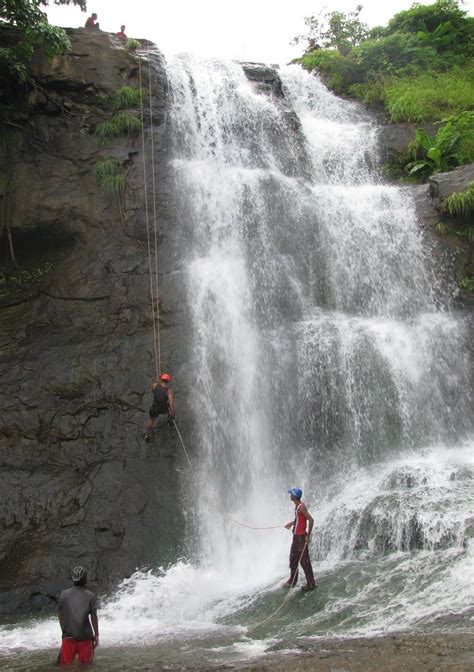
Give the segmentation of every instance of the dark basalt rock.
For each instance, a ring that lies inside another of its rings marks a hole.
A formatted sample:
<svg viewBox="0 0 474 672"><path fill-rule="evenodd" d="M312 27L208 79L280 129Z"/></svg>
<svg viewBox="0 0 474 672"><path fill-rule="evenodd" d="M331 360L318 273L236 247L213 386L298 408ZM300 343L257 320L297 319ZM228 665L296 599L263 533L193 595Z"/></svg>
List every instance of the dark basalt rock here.
<svg viewBox="0 0 474 672"><path fill-rule="evenodd" d="M155 374L143 186L141 137L115 138L102 148L93 135L96 124L111 116L108 100L120 85L138 86L138 60L111 35L81 30L70 31L73 50L49 63L37 58L31 68L36 85L21 102L13 124L5 128L10 179L7 188L8 219L19 267L49 264L52 268L29 292L23 289L0 302L0 476L2 496L0 507L0 613L49 609L61 589L69 584L69 570L77 562L88 567L91 587L103 593L136 568L166 563L183 552L183 521L181 509L171 503L181 486L176 466L182 462L178 440L162 419L152 444L144 445L143 430L151 396L147 387ZM152 58L153 131L146 110L146 147L150 146L150 132L154 132L160 243L160 270L163 279L161 341L163 366L175 375L185 363L182 315L175 300L181 278L168 233L168 202L164 161L166 145L165 113L167 82L159 57ZM97 159L117 157L127 173L121 213L117 200L100 194L93 171ZM2 239L2 264L7 263L6 240ZM142 74L147 87L148 65ZM181 391L175 386L179 408ZM177 417L186 426L185 414Z"/></svg>
<svg viewBox="0 0 474 672"><path fill-rule="evenodd" d="M277 97L283 98L282 83L277 71L278 66L269 66L264 64L247 62L241 64L244 72L246 76L249 80L257 83L257 90L263 93L269 93Z"/></svg>

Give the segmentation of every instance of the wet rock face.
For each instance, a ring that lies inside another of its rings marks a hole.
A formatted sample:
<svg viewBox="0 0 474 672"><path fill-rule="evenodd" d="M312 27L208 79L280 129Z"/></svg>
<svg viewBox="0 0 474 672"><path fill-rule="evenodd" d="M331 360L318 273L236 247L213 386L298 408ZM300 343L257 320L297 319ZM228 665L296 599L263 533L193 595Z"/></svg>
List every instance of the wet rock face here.
<svg viewBox="0 0 474 672"><path fill-rule="evenodd" d="M415 203L416 211L420 225L431 240L432 253L438 276L445 287L450 287L455 292L459 283L463 277L472 275L474 264L472 243L464 237L458 235L457 231L462 227L462 223L449 217L443 206L443 200L454 193L464 191L474 179L474 164L469 164L455 169L446 173L439 173L430 177L428 184L411 187L410 191ZM473 300L472 295L466 292L460 291L458 298L459 305L470 309ZM437 232L436 227L441 221L445 228L442 236Z"/></svg>
<svg viewBox="0 0 474 672"><path fill-rule="evenodd" d="M138 567L167 562L182 552L182 521L180 509L171 502L180 489L176 467L181 458L179 444L162 417L152 444L146 446L142 436L151 396L147 388L155 372L142 165L141 136L114 138L101 147L94 136L95 125L111 116L108 100L121 85L139 86L138 60L111 35L80 30L71 31L72 51L49 64L38 60L32 68L37 84L23 103L14 124L6 130L8 170L7 213L18 265L49 269L26 291L2 294L0 308L0 484L2 495L0 503L0 613L50 608L60 590L67 586L70 567L79 563L88 567L91 589L104 592ZM152 59L152 107L160 249L160 271L163 280L161 344L163 366L179 378L178 369L184 364L182 316L173 300L178 286L177 254L170 239L165 165L166 129L164 122L167 86L160 59ZM113 157L119 160L127 183L121 204L99 191L94 172L96 160ZM150 147L150 112L145 110L145 146ZM1 240L2 267L7 265L6 240ZM148 153L147 180L151 195L151 159ZM148 88L148 64L142 75Z"/></svg>

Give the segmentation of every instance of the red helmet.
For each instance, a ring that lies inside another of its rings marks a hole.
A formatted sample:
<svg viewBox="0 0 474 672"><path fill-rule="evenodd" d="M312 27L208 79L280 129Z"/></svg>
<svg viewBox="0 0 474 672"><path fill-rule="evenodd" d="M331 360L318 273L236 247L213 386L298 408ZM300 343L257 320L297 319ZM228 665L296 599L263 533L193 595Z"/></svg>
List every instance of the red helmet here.
<svg viewBox="0 0 474 672"><path fill-rule="evenodd" d="M160 380L168 382L171 380L171 376L167 373L164 373L160 375Z"/></svg>

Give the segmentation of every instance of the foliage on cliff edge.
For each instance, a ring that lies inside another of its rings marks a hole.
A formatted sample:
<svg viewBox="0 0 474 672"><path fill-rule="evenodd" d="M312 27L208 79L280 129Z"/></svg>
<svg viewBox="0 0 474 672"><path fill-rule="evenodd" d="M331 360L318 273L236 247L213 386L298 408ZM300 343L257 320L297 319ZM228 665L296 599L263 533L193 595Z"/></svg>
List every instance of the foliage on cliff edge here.
<svg viewBox="0 0 474 672"><path fill-rule="evenodd" d="M13 40L11 45L0 47L0 73L2 77L14 76L22 80L26 78L26 64L31 58L35 48L40 48L47 57L51 57L70 48L70 43L65 31L61 28L49 24L46 14L41 10L40 5L49 5L49 0L0 0L0 23L15 29L19 35L19 39ZM54 0L54 4L61 5L77 4L84 12L86 9L86 0Z"/></svg>
<svg viewBox="0 0 474 672"><path fill-rule="evenodd" d="M306 54L299 60L305 68L318 71L335 93L356 96L369 105L384 107L393 121L412 121L416 122L439 121L449 115L457 115L474 108L474 18L467 16L457 0L438 0L432 5L414 5L408 10L396 14L385 27L377 27L371 30L359 20L361 5L348 15L332 12L306 19L307 35L296 38L297 42L306 41Z"/></svg>

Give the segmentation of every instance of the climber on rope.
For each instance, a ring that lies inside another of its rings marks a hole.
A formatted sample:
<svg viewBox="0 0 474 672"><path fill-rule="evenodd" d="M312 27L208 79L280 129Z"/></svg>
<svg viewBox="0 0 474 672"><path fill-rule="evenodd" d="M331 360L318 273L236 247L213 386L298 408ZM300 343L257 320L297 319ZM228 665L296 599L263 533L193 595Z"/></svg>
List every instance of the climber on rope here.
<svg viewBox="0 0 474 672"><path fill-rule="evenodd" d="M161 415L167 415L168 419L168 424L171 428L174 424L175 408L173 391L168 387L172 377L167 373L163 373L152 383L151 388L153 395L153 403L149 410L149 415L147 420L146 429L144 437L145 441L149 441L152 435L154 419Z"/></svg>
<svg viewBox="0 0 474 672"><path fill-rule="evenodd" d="M296 487L288 490L291 500L294 504L295 508L295 518L284 526L287 529L292 529L293 535L289 561L290 567L290 577L287 582L283 584L285 588L291 588L295 587L298 577L298 564L301 564L305 574L306 580L306 584L300 589L304 592L315 590L315 581L312 566L310 561L308 548L310 537L314 522L313 518L307 509L306 505L301 501L302 491L300 488Z"/></svg>

